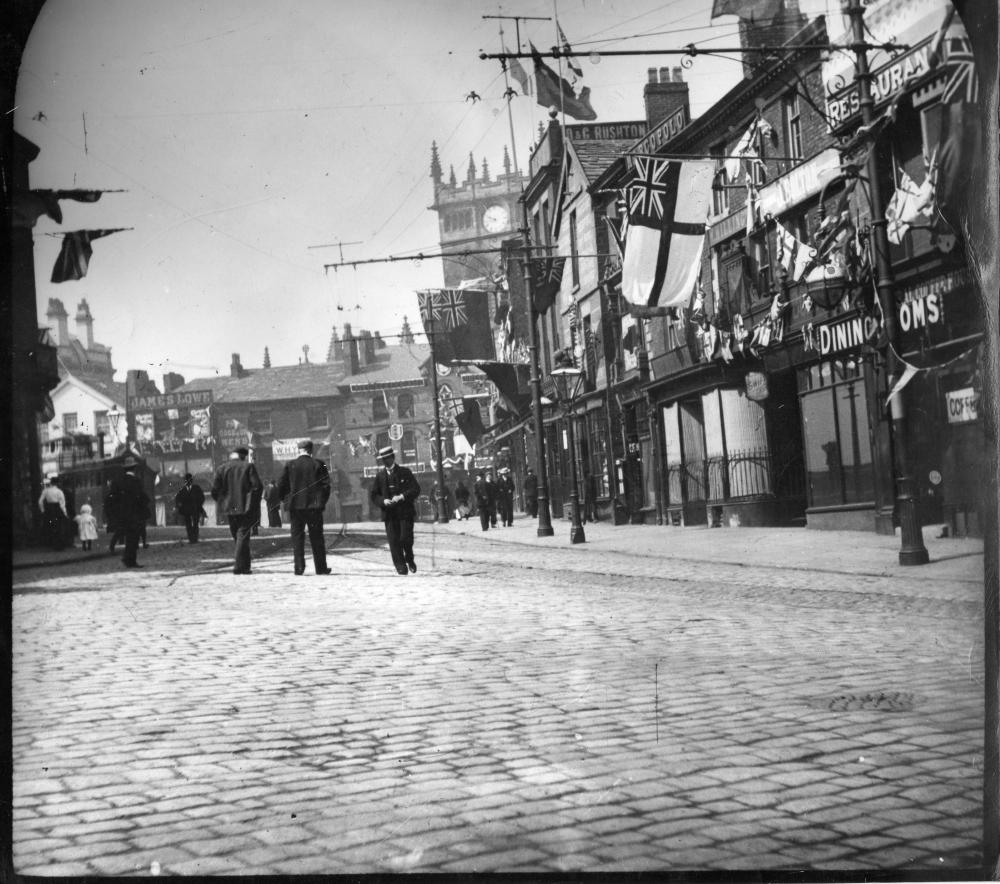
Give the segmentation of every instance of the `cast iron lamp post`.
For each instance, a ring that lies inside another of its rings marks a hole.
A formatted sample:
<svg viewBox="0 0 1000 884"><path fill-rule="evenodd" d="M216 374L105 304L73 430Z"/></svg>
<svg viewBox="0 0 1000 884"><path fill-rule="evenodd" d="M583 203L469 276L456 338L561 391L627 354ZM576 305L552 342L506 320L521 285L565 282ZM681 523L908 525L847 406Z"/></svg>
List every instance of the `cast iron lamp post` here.
<svg viewBox="0 0 1000 884"><path fill-rule="evenodd" d="M580 518L580 507L575 444L574 422L572 407L581 385L584 372L569 363L563 354L557 354L556 361L557 367L550 373L555 385L559 401L567 421L568 443L570 451L571 477L571 502L572 518L570 538L571 543L581 543L586 541L584 530Z"/></svg>

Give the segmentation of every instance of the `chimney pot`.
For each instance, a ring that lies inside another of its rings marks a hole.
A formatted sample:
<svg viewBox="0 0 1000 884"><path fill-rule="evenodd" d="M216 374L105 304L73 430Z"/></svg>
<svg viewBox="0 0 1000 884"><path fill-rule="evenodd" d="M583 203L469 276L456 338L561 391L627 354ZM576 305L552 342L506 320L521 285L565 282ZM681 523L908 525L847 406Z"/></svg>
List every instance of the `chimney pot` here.
<svg viewBox="0 0 1000 884"><path fill-rule="evenodd" d="M648 82L654 85L657 81L657 68L648 68Z"/></svg>
<svg viewBox="0 0 1000 884"><path fill-rule="evenodd" d="M681 67L673 67L673 82L678 83L683 82L683 75Z"/></svg>
<svg viewBox="0 0 1000 884"><path fill-rule="evenodd" d="M670 83L670 69L667 67L661 67L659 70L659 83Z"/></svg>

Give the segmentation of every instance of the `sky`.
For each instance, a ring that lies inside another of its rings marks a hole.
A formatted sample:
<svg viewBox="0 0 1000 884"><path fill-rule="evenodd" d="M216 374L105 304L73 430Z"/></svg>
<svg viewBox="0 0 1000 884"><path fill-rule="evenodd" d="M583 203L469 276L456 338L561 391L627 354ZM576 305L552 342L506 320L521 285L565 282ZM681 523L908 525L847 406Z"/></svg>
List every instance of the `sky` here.
<svg viewBox="0 0 1000 884"><path fill-rule="evenodd" d="M478 55L499 50L501 25L509 49L516 43L515 24L483 15L556 16L575 50L734 46L738 40L735 16L710 20L711 0L517 0L513 2L354 0L47 0L25 48L16 96L15 130L41 148L29 171L33 188L110 190L95 204L62 201L63 224L42 216L34 228L37 301L42 326L49 298L61 298L72 321L81 298L91 306L96 340L111 347L118 380L130 369L145 369L158 384L166 370L191 378L227 374L233 352L247 368L261 367L266 346L273 366L302 361L325 361L332 327L377 330L391 343L405 317L419 331L415 291L442 285L441 260L403 261L332 270L325 264L438 251L438 230L430 171L431 142L436 141L446 178L450 165L463 181L470 154L497 174L511 139L500 63ZM583 58L584 78L600 123L644 118L642 93L648 67L680 64L677 55ZM738 82L743 72L738 60L699 56L685 73L695 118ZM130 228L95 241L87 275L82 280L49 283L64 231ZM514 154L522 170L546 110L522 95L513 99ZM557 42L552 21L520 21L520 38L545 49Z"/></svg>

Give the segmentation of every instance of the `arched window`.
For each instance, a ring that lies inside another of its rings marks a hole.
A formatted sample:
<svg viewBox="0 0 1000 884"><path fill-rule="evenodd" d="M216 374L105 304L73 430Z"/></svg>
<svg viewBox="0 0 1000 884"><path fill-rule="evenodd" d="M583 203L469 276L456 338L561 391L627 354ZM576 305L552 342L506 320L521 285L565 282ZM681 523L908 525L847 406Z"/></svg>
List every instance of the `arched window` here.
<svg viewBox="0 0 1000 884"><path fill-rule="evenodd" d="M399 419L406 418L412 418L414 415L414 398L411 393L405 392L400 394L397 399L397 414Z"/></svg>
<svg viewBox="0 0 1000 884"><path fill-rule="evenodd" d="M372 396L372 419L376 422L389 420L390 416L387 400L384 392L379 392Z"/></svg>

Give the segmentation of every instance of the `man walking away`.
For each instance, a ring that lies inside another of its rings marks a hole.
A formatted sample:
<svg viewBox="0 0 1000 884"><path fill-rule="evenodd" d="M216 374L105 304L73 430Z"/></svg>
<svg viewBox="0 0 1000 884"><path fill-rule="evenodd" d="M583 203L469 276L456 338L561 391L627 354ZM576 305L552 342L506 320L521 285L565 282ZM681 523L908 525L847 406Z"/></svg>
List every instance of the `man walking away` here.
<svg viewBox="0 0 1000 884"><path fill-rule="evenodd" d="M204 492L199 485L194 483L192 474L186 473L184 477L184 484L175 496L175 506L184 523L189 543L197 543L199 539L199 525L205 497Z"/></svg>
<svg viewBox="0 0 1000 884"><path fill-rule="evenodd" d="M276 484L273 479L268 482L264 492L264 499L268 515L268 528L281 528L282 524L280 512L281 500L281 495Z"/></svg>
<svg viewBox="0 0 1000 884"><path fill-rule="evenodd" d="M242 446L234 451L227 462L218 468L215 475L211 494L228 520L231 534L235 542L234 575L251 574L251 560L250 539L253 524L258 518L262 484L254 465L248 461L249 450Z"/></svg>
<svg viewBox="0 0 1000 884"><path fill-rule="evenodd" d="M476 479L473 490L477 509L480 519L482 530L487 531L490 526L490 511L491 489L486 481L483 473L478 473Z"/></svg>
<svg viewBox="0 0 1000 884"><path fill-rule="evenodd" d="M312 456L313 444L312 440L303 440L298 443L299 454L296 459L286 464L277 486L278 498L286 500L289 513L295 575L302 575L305 570L305 534L307 529L316 573L320 575L332 573L327 564L323 528L323 513L331 492L331 483L328 470L324 462Z"/></svg>
<svg viewBox="0 0 1000 884"><path fill-rule="evenodd" d="M415 515L414 502L420 494L420 487L411 471L407 468L396 464L394 452L390 445L379 450L377 458L383 465L376 475L370 495L372 502L382 510L386 533L393 562L399 575L417 571L413 551L413 535Z"/></svg>
<svg viewBox="0 0 1000 884"><path fill-rule="evenodd" d="M532 469L528 468L525 475L524 482L524 494L525 510L530 517L537 517L538 513L538 488L537 477Z"/></svg>
<svg viewBox="0 0 1000 884"><path fill-rule="evenodd" d="M113 481L108 496L111 523L117 525L124 538L123 565L128 568L143 567L136 561L141 529L150 515L150 501L136 473L137 462L132 458L127 458L124 463L125 473Z"/></svg>
<svg viewBox="0 0 1000 884"><path fill-rule="evenodd" d="M513 507L515 490L515 486L512 478L509 469L505 468L500 471L498 483L498 488L500 507L500 517L502 524L506 527L513 526Z"/></svg>

